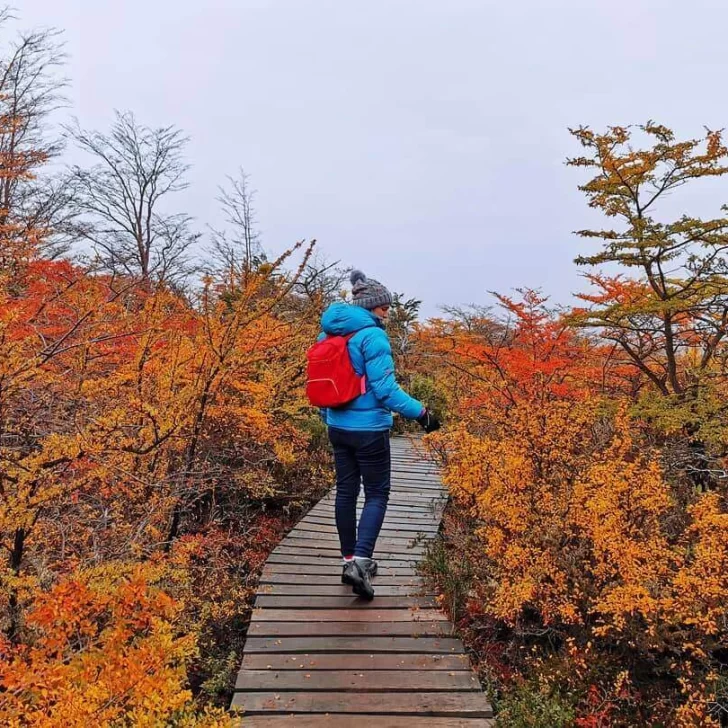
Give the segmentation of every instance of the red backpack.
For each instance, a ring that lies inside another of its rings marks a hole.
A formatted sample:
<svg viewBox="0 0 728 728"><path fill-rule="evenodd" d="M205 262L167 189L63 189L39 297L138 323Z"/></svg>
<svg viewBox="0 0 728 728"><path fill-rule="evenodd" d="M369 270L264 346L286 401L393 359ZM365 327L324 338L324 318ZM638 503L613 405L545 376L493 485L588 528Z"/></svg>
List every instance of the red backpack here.
<svg viewBox="0 0 728 728"><path fill-rule="evenodd" d="M366 392L365 377L357 374L352 365L347 346L353 334L348 336L330 336L314 344L307 352L307 378L306 391L310 404L317 407L334 408L343 406Z"/></svg>

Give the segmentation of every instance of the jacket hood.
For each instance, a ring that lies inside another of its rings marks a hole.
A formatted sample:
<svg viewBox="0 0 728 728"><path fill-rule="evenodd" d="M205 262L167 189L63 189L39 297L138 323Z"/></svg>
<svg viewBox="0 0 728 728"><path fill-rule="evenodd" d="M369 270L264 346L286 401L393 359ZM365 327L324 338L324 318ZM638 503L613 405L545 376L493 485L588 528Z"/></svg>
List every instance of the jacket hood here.
<svg viewBox="0 0 728 728"><path fill-rule="evenodd" d="M371 312L364 308L341 302L337 302L329 306L322 316L321 321L322 329L327 335L344 336L351 334L368 327L382 327L380 320Z"/></svg>

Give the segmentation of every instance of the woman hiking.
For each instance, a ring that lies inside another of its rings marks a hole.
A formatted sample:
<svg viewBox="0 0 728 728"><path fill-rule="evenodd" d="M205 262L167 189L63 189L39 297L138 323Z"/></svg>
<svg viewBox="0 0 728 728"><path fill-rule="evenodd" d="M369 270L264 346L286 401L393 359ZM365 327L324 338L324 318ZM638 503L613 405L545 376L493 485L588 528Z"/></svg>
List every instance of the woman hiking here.
<svg viewBox="0 0 728 728"><path fill-rule="evenodd" d="M376 574L377 565L373 558L374 548L386 513L391 481L390 431L393 423L392 411L419 422L427 433L439 428L439 422L424 405L408 395L398 384L395 377L391 345L385 329L392 300L391 292L378 281L368 278L358 269L351 273L352 303L336 302L323 313L321 340L331 337L347 337L346 347L352 366L362 383L361 393L344 406L322 410L335 458L336 482L335 516L343 560L342 583L350 585L354 593L370 601L375 595L370 579ZM362 481L364 488L365 500L357 530L356 505Z"/></svg>

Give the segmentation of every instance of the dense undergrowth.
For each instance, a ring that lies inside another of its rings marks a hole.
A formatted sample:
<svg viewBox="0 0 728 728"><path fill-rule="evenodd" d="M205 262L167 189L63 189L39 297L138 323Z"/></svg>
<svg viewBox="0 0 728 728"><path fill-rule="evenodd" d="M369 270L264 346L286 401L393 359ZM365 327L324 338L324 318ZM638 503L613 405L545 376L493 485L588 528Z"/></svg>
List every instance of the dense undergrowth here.
<svg viewBox="0 0 728 728"><path fill-rule="evenodd" d="M245 176L221 197L230 228L214 232L204 260L192 258L193 247L202 245L189 217L169 210L175 192L185 188L184 138L173 128L149 129L129 115L118 115L110 134L75 130L76 143L91 156L89 166L51 172L48 165L63 147L46 122L60 101L56 69L63 59L53 32L39 31L20 36L0 62L0 429L0 724L11 726L223 726L231 722L226 712L260 568L284 532L330 481L330 464L322 446L323 426L304 397L305 351L317 334L319 316L331 295L312 259L313 244L300 243L272 261L256 242Z"/></svg>
<svg viewBox="0 0 728 728"><path fill-rule="evenodd" d="M587 152L571 162L595 175L582 186L592 207L603 210L614 228L581 231L586 240L602 240L600 250L576 262L597 267L580 309L553 309L539 292L524 291L519 298L497 297L498 310L470 309L420 328L410 358L413 369L431 377L445 402L448 430L432 438L433 452L441 460L451 499L442 542L431 553L427 568L442 590L444 601L474 651L503 726L718 726L728 719L728 435L726 335L728 331L728 219L701 220L687 215L666 223L655 218L662 196L697 178L726 175L728 153L719 134L708 132L705 139L679 143L666 128L649 123L638 130L650 144L636 149L632 129L614 128L600 135L584 128L573 132ZM611 265L609 276L598 269L605 262Z"/></svg>

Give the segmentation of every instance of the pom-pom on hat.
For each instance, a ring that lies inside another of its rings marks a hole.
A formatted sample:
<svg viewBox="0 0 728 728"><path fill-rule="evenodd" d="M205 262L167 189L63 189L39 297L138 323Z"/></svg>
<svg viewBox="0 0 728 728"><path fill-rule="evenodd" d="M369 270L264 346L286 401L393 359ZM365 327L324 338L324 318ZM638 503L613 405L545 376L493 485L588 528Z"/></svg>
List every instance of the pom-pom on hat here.
<svg viewBox="0 0 728 728"><path fill-rule="evenodd" d="M378 281L369 278L361 271L356 269L351 272L350 279L352 286L353 304L366 309L371 310L380 306L388 305L392 304L392 295L388 289Z"/></svg>

